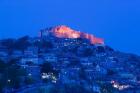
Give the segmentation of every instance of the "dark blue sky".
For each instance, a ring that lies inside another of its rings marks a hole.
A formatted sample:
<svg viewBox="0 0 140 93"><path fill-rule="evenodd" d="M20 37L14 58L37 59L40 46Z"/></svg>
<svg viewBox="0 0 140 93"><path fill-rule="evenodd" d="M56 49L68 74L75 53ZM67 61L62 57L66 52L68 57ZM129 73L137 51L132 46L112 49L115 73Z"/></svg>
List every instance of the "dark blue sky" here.
<svg viewBox="0 0 140 93"><path fill-rule="evenodd" d="M62 24L70 26L72 28L86 32L94 34L105 39L107 45L109 45L114 48L121 51L135 53L140 55L140 5L140 1L138 0L0 0L0 38L15 37L19 37L25 35L27 35L36 36L39 30L46 27L51 26L59 25Z"/></svg>

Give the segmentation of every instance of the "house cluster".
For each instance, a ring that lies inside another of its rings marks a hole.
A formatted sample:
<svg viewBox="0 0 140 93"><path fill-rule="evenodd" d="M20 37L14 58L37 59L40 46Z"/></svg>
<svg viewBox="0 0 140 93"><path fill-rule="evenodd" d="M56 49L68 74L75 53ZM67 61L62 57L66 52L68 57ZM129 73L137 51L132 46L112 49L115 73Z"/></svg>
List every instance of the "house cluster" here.
<svg viewBox="0 0 140 93"><path fill-rule="evenodd" d="M122 60L122 58L118 58L118 57L115 51L113 52L108 50L105 45L98 44L94 45L91 45L88 40L77 38L79 39L57 38L50 37L52 38L46 37L42 37L43 39L50 38L46 40L49 40L53 45L53 47L46 50L46 48L41 48L35 45L29 46L24 50L23 51L14 49L16 50L9 54L9 49L5 46L3 46L0 42L0 59L6 62L10 59L18 59L16 63L27 69L30 75L34 77L39 79L41 75L42 79L47 78L52 79L52 83L69 84L73 83L76 84L82 85L89 90L91 90L94 92L101 93L101 85L104 84L109 84L113 86L111 87L117 89L120 91L128 91L134 88L140 84L138 78L139 70L135 73L136 72L131 72L128 67L126 69L125 63L120 63ZM58 77L55 77L53 73L41 73L40 70L40 65L41 65L47 62L49 63L54 67L52 68L60 72L59 73ZM83 54L83 52L87 53L92 52L89 56ZM84 50L89 49L91 50L88 52ZM135 67L135 65L132 66ZM40 41L42 40L37 40Z"/></svg>

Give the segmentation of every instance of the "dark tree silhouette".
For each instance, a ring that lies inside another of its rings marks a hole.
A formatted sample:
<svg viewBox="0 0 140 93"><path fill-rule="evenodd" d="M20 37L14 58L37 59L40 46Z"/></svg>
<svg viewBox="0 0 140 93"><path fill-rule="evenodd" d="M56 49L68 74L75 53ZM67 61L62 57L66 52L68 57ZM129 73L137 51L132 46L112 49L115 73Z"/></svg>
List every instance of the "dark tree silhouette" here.
<svg viewBox="0 0 140 93"><path fill-rule="evenodd" d="M24 37L18 39L15 43L15 49L21 50L22 51L26 49L28 49L26 48L32 44L29 42L29 37L28 36L24 36Z"/></svg>

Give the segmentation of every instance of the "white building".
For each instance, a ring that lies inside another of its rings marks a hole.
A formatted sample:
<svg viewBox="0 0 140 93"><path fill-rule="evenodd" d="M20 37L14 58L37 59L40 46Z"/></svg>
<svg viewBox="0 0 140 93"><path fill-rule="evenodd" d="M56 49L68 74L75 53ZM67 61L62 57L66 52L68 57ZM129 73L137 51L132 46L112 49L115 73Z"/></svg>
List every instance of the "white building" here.
<svg viewBox="0 0 140 93"><path fill-rule="evenodd" d="M51 62L57 62L57 58L55 54L51 53L47 53L49 54L44 54L44 61Z"/></svg>
<svg viewBox="0 0 140 93"><path fill-rule="evenodd" d="M1 60L6 62L7 60L8 62L8 53L6 52L2 52L1 50L0 54L0 58Z"/></svg>
<svg viewBox="0 0 140 93"><path fill-rule="evenodd" d="M22 51L15 50L15 52L14 50L11 56L13 58L18 58L23 56L23 55Z"/></svg>
<svg viewBox="0 0 140 93"><path fill-rule="evenodd" d="M21 64L25 65L26 64L30 64L28 63L33 64L40 64L42 63L39 63L39 61L38 57L23 57L21 60Z"/></svg>

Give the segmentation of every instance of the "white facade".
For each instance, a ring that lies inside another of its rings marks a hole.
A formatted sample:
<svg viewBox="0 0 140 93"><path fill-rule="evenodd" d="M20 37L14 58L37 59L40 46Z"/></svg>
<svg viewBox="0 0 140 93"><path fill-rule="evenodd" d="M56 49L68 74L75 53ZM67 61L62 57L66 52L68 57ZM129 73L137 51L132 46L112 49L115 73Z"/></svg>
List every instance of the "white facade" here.
<svg viewBox="0 0 140 93"><path fill-rule="evenodd" d="M21 60L21 64L25 64L29 62L33 63L34 64L39 64L39 59L36 57L30 57L28 58L22 58Z"/></svg>
<svg viewBox="0 0 140 93"><path fill-rule="evenodd" d="M44 57L44 61L53 62L57 62L57 57L53 54L45 54Z"/></svg>

